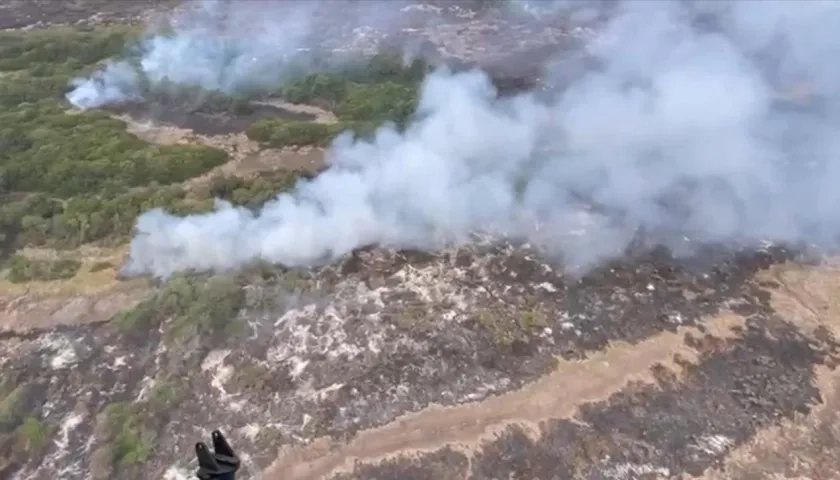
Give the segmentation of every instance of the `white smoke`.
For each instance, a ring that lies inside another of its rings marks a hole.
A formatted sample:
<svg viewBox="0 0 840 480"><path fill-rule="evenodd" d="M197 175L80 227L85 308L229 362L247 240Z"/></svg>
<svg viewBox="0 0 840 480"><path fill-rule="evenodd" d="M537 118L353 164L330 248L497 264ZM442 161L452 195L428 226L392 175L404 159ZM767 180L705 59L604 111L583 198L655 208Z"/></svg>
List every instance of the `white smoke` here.
<svg viewBox="0 0 840 480"><path fill-rule="evenodd" d="M310 32L309 24L312 12L319 2L297 2L294 9L282 3L242 1L239 9L229 2L214 0L187 4L187 9L174 16L168 25L150 31L134 48L135 61L125 60L108 62L104 68L88 78L74 80L73 89L67 96L68 101L78 108L87 109L142 99L145 87L154 87L166 82L228 93L275 86L281 81L285 66L295 59Z"/></svg>
<svg viewBox="0 0 840 480"><path fill-rule="evenodd" d="M187 86L230 94L276 88L288 76L312 59L313 52L321 43L318 19L340 7L345 28L355 25L373 25L385 30L399 14L403 1L350 3L331 0L204 0L197 2L186 2L185 8L175 14L164 24L150 29L137 45L133 45L130 52L132 60L111 61L90 77L72 81L73 90L67 94L68 101L79 109L86 109L142 100L146 90L165 84Z"/></svg>
<svg viewBox="0 0 840 480"><path fill-rule="evenodd" d="M142 97L139 88L141 78L135 68L126 61L109 61L103 70L95 72L92 76L86 79L75 79L70 84L75 88L67 94L67 98L75 107L82 109L98 108L105 105L136 101Z"/></svg>
<svg viewBox="0 0 840 480"><path fill-rule="evenodd" d="M676 249L709 241L743 245L765 240L826 243L836 241L840 225L834 209L840 204L836 95L833 89L840 79L835 53L840 45L840 2L697 2L688 15L684 3L643 1L621 3L590 48L599 65L550 102L528 94L498 101L485 74L437 72L425 81L416 121L402 133L386 127L371 141L354 141L348 136L337 139L329 153L330 168L315 179L302 182L255 213L222 203L215 212L178 218L156 209L141 215L124 273L164 276L183 270L232 269L257 259L296 267L331 259L364 245L428 248L466 240L473 230L524 237L585 266L621 251L639 228L665 234L661 239ZM818 90L820 109L780 108L777 95L803 80ZM714 28L696 21L699 13L714 13Z"/></svg>

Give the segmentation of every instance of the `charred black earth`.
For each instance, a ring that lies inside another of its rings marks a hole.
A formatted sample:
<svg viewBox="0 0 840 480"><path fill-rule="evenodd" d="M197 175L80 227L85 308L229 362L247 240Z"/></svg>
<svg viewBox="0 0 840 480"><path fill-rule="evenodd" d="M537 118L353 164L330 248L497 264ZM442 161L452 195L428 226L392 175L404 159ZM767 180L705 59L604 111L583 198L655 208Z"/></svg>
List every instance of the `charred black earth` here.
<svg viewBox="0 0 840 480"><path fill-rule="evenodd" d="M223 109L215 108L207 103L197 100L191 105L156 102L128 103L120 105L109 106L105 109L116 114L126 114L136 121L170 125L191 130L195 133L201 135L225 135L244 131L254 123L260 120L272 118L299 121L311 121L315 119L314 115L291 111L278 106L256 102L243 103L239 110L227 108Z"/></svg>
<svg viewBox="0 0 840 480"><path fill-rule="evenodd" d="M660 250L609 264L581 278L565 277L530 251L496 247L464 249L433 254L366 250L319 271L282 271L266 267L231 277L173 279L132 313L95 325L7 335L1 341L4 404L3 474L12 478L145 478L188 478L193 441L220 427L244 456L244 479L267 467L264 478L476 478L668 478L723 470L728 455L754 439L762 430L805 415L825 401L817 383L817 369L833 370L838 352L830 325L810 329L776 311L770 298L783 286L763 277L795 256L781 248L749 252L720 252L690 267ZM185 312L184 298L198 304L209 294L225 328L206 335L182 335L195 327ZM41 456L28 455L12 431L33 414L45 419ZM231 305L220 292L236 292Z"/></svg>

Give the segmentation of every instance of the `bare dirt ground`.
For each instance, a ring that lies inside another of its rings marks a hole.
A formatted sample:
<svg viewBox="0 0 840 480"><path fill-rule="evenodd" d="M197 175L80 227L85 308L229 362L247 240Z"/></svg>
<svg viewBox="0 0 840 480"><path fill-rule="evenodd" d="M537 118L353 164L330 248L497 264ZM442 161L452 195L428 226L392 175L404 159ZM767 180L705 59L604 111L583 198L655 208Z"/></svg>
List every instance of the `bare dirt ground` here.
<svg viewBox="0 0 840 480"><path fill-rule="evenodd" d="M148 282L142 280L129 282L118 282L115 278L115 266L120 264L125 249L107 249L84 247L73 253L83 262L78 275L66 280L17 284L0 279L0 333L21 332L105 321L121 310L138 302L149 293ZM47 249L26 249L21 253L31 258L53 257L57 252Z"/></svg>

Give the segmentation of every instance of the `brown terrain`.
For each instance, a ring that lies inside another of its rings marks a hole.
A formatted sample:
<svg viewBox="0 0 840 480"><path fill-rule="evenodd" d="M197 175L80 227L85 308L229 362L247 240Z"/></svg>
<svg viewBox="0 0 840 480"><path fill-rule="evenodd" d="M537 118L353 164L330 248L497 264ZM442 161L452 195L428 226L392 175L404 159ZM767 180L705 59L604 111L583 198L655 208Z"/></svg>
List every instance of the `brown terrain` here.
<svg viewBox="0 0 840 480"><path fill-rule="evenodd" d="M707 251L686 263L657 250L608 263L580 278L567 276L526 248L473 246L433 254L365 249L335 264L309 271L286 271L247 285L247 307L238 314L248 331L244 337L189 354L196 369L179 380L190 394L163 422L153 453L132 478L191 479L193 444L219 426L244 458L240 478L291 479L638 479L671 478L760 479L770 478L839 479L840 441L840 299L840 264L832 259L810 264L780 246L749 252ZM22 285L0 282L0 380L21 385L28 401L41 406L54 426L42 460L0 459L0 477L20 479L115 479L100 437L104 405L147 398L152 387L177 362L191 363L181 350L171 352L157 330L122 336L108 319L147 297L156 289L147 281L116 282L113 269L94 271L100 261L117 263L126 251L90 248L78 252L86 265L74 280ZM220 170L241 175L277 168L320 168L322 150L263 150L243 136L240 125L221 131L127 113L121 117L136 136L153 143L199 142L226 149L233 159ZM42 22L74 23L94 18L137 19L149 11L151 2L78 1L74 2L11 2L0 6L0 27L19 28ZM310 106L276 104L272 107L323 122L335 121L330 113Z"/></svg>
<svg viewBox="0 0 840 480"><path fill-rule="evenodd" d="M8 0L0 4L0 29L41 28L56 25L96 25L114 23L135 23L147 21L157 11L169 8L181 2L173 0L151 0L129 1L99 0L72 0L64 2L56 2L48 0Z"/></svg>

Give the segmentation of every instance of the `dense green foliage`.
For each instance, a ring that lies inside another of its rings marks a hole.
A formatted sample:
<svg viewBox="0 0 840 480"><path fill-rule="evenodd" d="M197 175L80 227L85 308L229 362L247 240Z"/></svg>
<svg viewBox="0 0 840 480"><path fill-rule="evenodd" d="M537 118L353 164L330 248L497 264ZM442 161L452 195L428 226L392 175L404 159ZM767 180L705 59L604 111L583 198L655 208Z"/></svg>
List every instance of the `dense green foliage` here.
<svg viewBox="0 0 840 480"><path fill-rule="evenodd" d="M188 145L168 146L151 145L126 132L125 124L101 112L71 113L63 97L71 80L90 71L97 62L121 53L127 39L134 33L126 29L88 31L61 28L30 32L0 32L0 175L0 261L11 259L7 276L13 281L62 278L79 266L66 262L35 261L11 255L17 248L27 245L72 246L129 232L138 213L149 205L164 206L185 196L177 187L144 188L150 184L174 184L203 173L227 161L226 153L212 148ZM188 206L178 204L181 209L189 210Z"/></svg>
<svg viewBox="0 0 840 480"><path fill-rule="evenodd" d="M81 262L75 259L70 258L50 259L32 259L22 255L14 255L8 263L8 268L7 279L14 283L22 283L37 280L45 281L72 278L77 272L81 266Z"/></svg>
<svg viewBox="0 0 840 480"><path fill-rule="evenodd" d="M145 428L139 405L123 403L115 403L108 406L105 411L110 440L112 457L115 462L122 466L132 466L143 462L147 460L152 451L152 446L156 436L153 430Z"/></svg>
<svg viewBox="0 0 840 480"><path fill-rule="evenodd" d="M292 186L299 175L293 171L265 172L248 180L231 177L214 177L207 188L190 190L180 185L139 189L111 190L77 195L67 200L54 199L45 194L30 195L24 199L0 205L0 226L5 235L0 238L0 246L4 241L17 246L45 246L55 248L73 248L83 244L94 242L121 243L127 239L139 214L153 208L164 208L175 213L186 214L207 211L213 208L214 197L231 201L235 204L256 207Z"/></svg>
<svg viewBox="0 0 840 480"><path fill-rule="evenodd" d="M70 80L90 69L94 63L120 53L130 31L83 32L60 29L23 33L3 33L0 37L0 104L4 107L0 113L0 194L11 192L48 192L51 196L64 198L83 193L97 192L107 187L121 188L145 185L154 182L165 184L178 182L203 173L227 160L225 152L205 147L184 145L172 146L150 145L125 131L125 124L101 112L68 113L62 95L67 91Z"/></svg>
<svg viewBox="0 0 840 480"><path fill-rule="evenodd" d="M93 242L111 245L127 241L139 213L159 206L180 215L211 210L214 196L255 208L294 184L299 172L272 172L248 179L214 177L207 188L187 189L181 183L227 161L227 154L217 149L191 145L162 146L149 144L126 132L125 124L101 111L72 112L63 97L71 79L90 73L101 61L122 53L135 32L125 29L83 31L65 28L28 32L0 32L0 196L0 264L8 281L46 280L70 277L80 265L64 260L39 260L13 254L23 246L66 249ZM334 110L340 121L331 125L272 118L257 122L246 131L252 139L274 146L297 145L324 145L345 129L366 135L386 121L404 126L416 106L418 89L428 67L419 61L406 66L400 57L383 54L340 72L312 74L287 83L278 92L290 101L324 106ZM174 85L161 85L147 93L152 100L171 105L183 98L189 99L189 109L206 112L251 113L251 106L246 100Z"/></svg>
<svg viewBox="0 0 840 480"><path fill-rule="evenodd" d="M0 192L50 192L53 196L65 197L100 190L107 186L118 187L140 186L155 182L163 184L183 181L224 163L228 159L225 152L205 147L189 145L165 146L151 145L126 132L124 123L108 117L103 112L88 112L68 116L62 107L50 100L0 112L0 145L6 146L0 153Z"/></svg>
<svg viewBox="0 0 840 480"><path fill-rule="evenodd" d="M286 84L277 92L290 102L318 105L333 111L339 119L338 124L328 125L281 119L267 119L256 122L246 132L250 139L275 147L294 145L325 145L340 132L349 130L359 135L369 134L385 122L391 122L401 127L407 123L416 109L420 85L428 69L425 63L416 61L406 66L398 55L381 54L374 57L368 62L345 71L311 74Z"/></svg>
<svg viewBox="0 0 840 480"><path fill-rule="evenodd" d="M34 102L46 98L57 98L67 91L69 81L77 75L86 72L91 66L103 59L122 53L126 40L135 33L126 29L112 29L107 31L85 32L64 28L23 32L16 31L0 32L0 70L3 80L0 84L0 107L14 107L26 102Z"/></svg>
<svg viewBox="0 0 840 480"><path fill-rule="evenodd" d="M302 146L307 145L324 146L328 144L331 139L347 127L342 124L325 124L279 119L266 119L253 123L246 131L247 136L251 139L261 143L277 147L290 146Z"/></svg>
<svg viewBox="0 0 840 480"><path fill-rule="evenodd" d="M236 333L240 325L236 320L236 315L245 302L245 293L233 277L219 276L207 278L200 276L179 276L169 280L152 298L141 303L132 309L119 314L112 320L119 329L127 334L144 331L164 324L165 340L173 344L179 344L195 340L214 343L220 336Z"/></svg>
<svg viewBox="0 0 840 480"><path fill-rule="evenodd" d="M65 261L32 260L12 253L21 246L45 246L57 248L71 248L90 242L120 243L129 235L138 215L149 208L162 207L177 213L205 211L213 207L212 196L225 198L242 205L258 205L292 185L297 175L293 172L271 173L247 180L216 178L205 190L189 191L177 183L201 174L226 161L226 153L215 149L191 145L163 146L151 145L126 132L124 123L96 111L72 113L62 97L71 79L88 71L94 63L120 53L129 31L84 32L65 29L20 33L0 33L0 101L3 107L0 111L0 261L6 260L7 278L13 281L63 278L79 267ZM233 108L236 101L215 96L207 108Z"/></svg>

